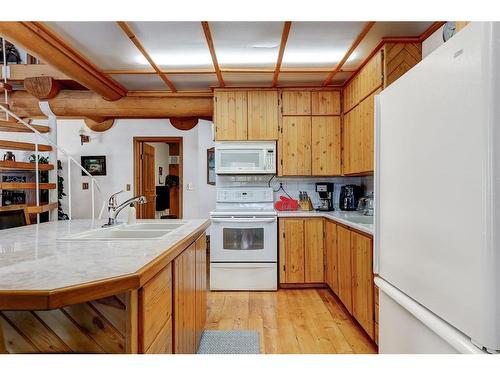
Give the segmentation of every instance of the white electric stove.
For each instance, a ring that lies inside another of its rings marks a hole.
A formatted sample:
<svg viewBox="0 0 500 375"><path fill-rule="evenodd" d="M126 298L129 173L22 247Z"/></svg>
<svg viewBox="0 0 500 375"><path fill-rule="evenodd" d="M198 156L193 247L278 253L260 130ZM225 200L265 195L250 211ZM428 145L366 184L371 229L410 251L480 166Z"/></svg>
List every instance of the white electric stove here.
<svg viewBox="0 0 500 375"><path fill-rule="evenodd" d="M255 187L229 187L218 189L217 194L216 208L210 215L212 220L211 235L210 272L210 290L277 290L277 215L273 205L273 192L271 188Z"/></svg>

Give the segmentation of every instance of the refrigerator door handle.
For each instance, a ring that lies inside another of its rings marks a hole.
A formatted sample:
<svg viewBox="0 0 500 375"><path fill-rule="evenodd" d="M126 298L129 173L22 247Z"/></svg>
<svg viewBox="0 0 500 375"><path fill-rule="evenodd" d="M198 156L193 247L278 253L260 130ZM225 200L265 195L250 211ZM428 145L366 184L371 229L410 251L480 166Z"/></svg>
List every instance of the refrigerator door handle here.
<svg viewBox="0 0 500 375"><path fill-rule="evenodd" d="M375 95L374 116L374 155L375 159L374 168L374 227L373 270L374 274L379 274L380 254L380 224L379 220L380 214L380 178L379 174L380 158L380 130L381 132L380 123L380 116L381 112L380 101L380 95Z"/></svg>
<svg viewBox="0 0 500 375"><path fill-rule="evenodd" d="M374 281L378 288L416 318L449 344L451 346L460 353L465 354L487 354L472 343L471 339L427 309L387 282L379 277L375 277ZM380 325L388 324L381 320ZM384 308L382 303L380 309Z"/></svg>

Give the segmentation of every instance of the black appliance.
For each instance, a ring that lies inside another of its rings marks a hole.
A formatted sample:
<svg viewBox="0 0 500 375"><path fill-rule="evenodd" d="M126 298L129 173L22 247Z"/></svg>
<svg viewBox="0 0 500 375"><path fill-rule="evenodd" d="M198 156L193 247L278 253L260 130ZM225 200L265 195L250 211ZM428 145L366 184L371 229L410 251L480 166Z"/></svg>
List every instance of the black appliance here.
<svg viewBox="0 0 500 375"><path fill-rule="evenodd" d="M321 182L316 184L316 191L320 198L320 204L317 210L320 211L333 211L334 209L333 199L334 183Z"/></svg>
<svg viewBox="0 0 500 375"><path fill-rule="evenodd" d="M362 190L361 186L349 184L350 185L344 185L341 187L339 205L340 209L344 211L355 211L357 208L359 199L362 195Z"/></svg>

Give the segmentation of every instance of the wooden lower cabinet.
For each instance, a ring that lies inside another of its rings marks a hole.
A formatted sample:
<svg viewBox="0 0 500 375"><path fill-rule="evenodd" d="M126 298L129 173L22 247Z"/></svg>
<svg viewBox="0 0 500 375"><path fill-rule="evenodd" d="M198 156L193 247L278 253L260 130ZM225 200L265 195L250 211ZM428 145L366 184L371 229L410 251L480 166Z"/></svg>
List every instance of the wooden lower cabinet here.
<svg viewBox="0 0 500 375"><path fill-rule="evenodd" d="M372 339L376 340L375 334L378 318L375 313L378 309L374 287L372 238L327 220L325 226L325 241L326 277L327 283L332 290L339 298L346 308L358 322Z"/></svg>
<svg viewBox="0 0 500 375"><path fill-rule="evenodd" d="M315 218L313 219L304 219L304 255L305 283L322 283L325 281L324 274L324 221L322 218Z"/></svg>
<svg viewBox="0 0 500 375"><path fill-rule="evenodd" d="M345 227L337 226L338 261L338 281L339 285L338 296L348 311L352 314L352 278L351 255L351 231Z"/></svg>
<svg viewBox="0 0 500 375"><path fill-rule="evenodd" d="M374 289L372 257L372 238L351 231L351 233L352 278L352 314L368 334L373 338L374 336Z"/></svg>
<svg viewBox="0 0 500 375"><path fill-rule="evenodd" d="M153 354L182 353L196 353L206 320L207 300L207 291L206 236L204 232L197 240L184 250L171 262L149 279L142 287L119 294L49 310L20 310L0 311L0 353L140 353Z"/></svg>
<svg viewBox="0 0 500 375"><path fill-rule="evenodd" d="M206 323L207 307L207 274L206 251L207 247L206 236L202 235L195 243L196 255L196 307L196 323L195 327L196 335L196 342L199 343Z"/></svg>
<svg viewBox="0 0 500 375"><path fill-rule="evenodd" d="M334 293L338 295L339 291L338 266L338 255L337 232L337 225L333 222L326 220L325 225L325 256L326 266L325 279L327 284Z"/></svg>
<svg viewBox="0 0 500 375"><path fill-rule="evenodd" d="M172 268L170 263L152 279L139 290L139 297L141 308L139 316L139 323L141 335L140 346L140 351L143 352L160 354L161 353L172 353Z"/></svg>
<svg viewBox="0 0 500 375"><path fill-rule="evenodd" d="M285 284L324 283L324 243L323 236L324 231L323 227L324 221L322 218L283 218L279 220L280 234L280 258L279 262L280 274L280 283Z"/></svg>
<svg viewBox="0 0 500 375"><path fill-rule="evenodd" d="M196 353L205 323L206 317L206 237L203 235L180 255L174 261L174 352L177 354L191 354Z"/></svg>

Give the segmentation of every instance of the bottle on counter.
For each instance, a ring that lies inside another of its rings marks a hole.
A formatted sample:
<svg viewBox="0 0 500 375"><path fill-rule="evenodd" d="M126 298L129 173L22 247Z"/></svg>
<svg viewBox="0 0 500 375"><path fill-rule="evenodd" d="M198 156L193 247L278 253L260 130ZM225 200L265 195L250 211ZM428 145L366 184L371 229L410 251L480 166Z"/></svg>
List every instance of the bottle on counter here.
<svg viewBox="0 0 500 375"><path fill-rule="evenodd" d="M128 225L131 225L136 223L136 209L133 203L131 203L129 207L128 214L128 219L127 221Z"/></svg>

